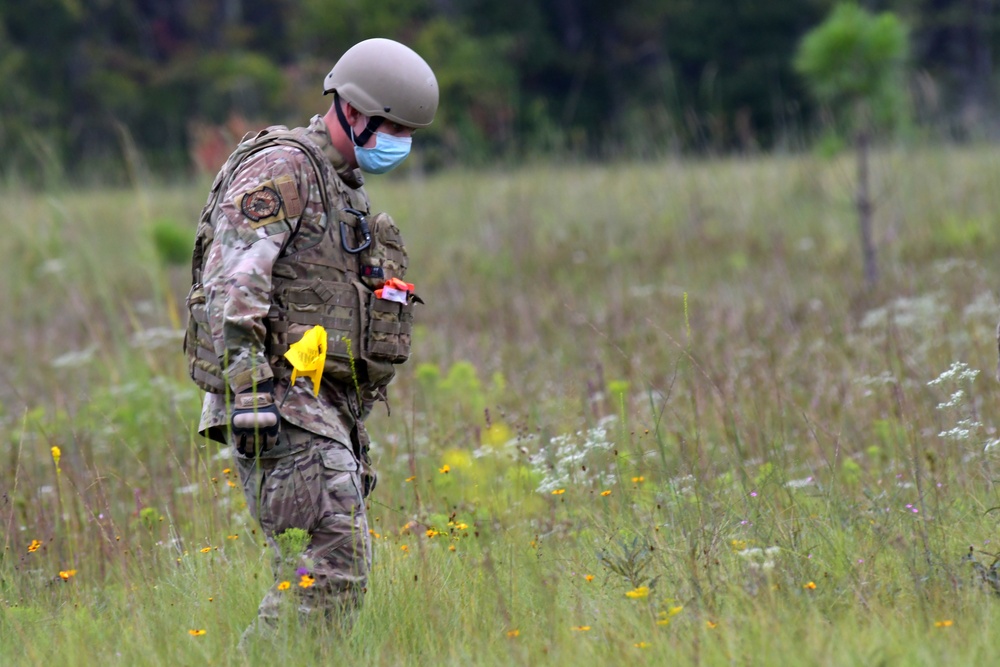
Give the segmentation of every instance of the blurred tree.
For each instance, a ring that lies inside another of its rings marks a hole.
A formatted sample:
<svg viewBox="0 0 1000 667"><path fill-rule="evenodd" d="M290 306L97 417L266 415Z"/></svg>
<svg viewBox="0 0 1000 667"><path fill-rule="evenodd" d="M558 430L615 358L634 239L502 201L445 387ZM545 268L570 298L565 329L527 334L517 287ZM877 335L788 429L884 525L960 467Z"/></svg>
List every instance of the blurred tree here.
<svg viewBox="0 0 1000 667"><path fill-rule="evenodd" d="M825 21L805 36L795 57L794 66L805 78L816 97L832 111L836 117L843 119L854 136L858 163L858 177L856 201L862 245L865 280L869 288L873 288L879 279L872 230L872 205L870 193L868 158L872 132L877 127L891 126L905 111L903 100L903 69L907 55L907 32L897 17L888 11L875 16L853 3L842 3L837 5Z"/></svg>
<svg viewBox="0 0 1000 667"><path fill-rule="evenodd" d="M801 36L820 20L830 4L828 0L743 1L719 0L671 0L664 4L667 9L666 49L672 69L677 101L684 115L688 131L699 145L724 149L736 145L744 148L772 145L789 126L799 123L804 93L801 82L792 69L791 62Z"/></svg>
<svg viewBox="0 0 1000 667"><path fill-rule="evenodd" d="M664 149L724 150L766 148L793 137L815 108L791 65L796 47L809 27L820 21L834 0L540 0L517 4L499 0L183 0L24 0L0 3L0 80L6 94L0 102L0 144L6 174L59 173L62 164L99 181L122 176L122 156L134 142L154 168L176 170L190 166L189 145L200 130L252 126L266 122L297 124L322 109L321 79L344 50L363 38L387 35L415 46L438 72L442 89L441 121L421 134L426 164L435 165L565 151L581 155L639 158L659 155ZM1000 41L996 0L866 0L866 7L895 9L913 28L914 54L927 107L958 128L983 127L995 105L993 63Z"/></svg>
<svg viewBox="0 0 1000 667"><path fill-rule="evenodd" d="M987 122L995 104L994 83L994 67L995 51L1000 41L1000 14L996 0L893 0L887 4L911 26L911 46L913 60L927 75L923 78L925 114L931 118L946 119L962 136Z"/></svg>

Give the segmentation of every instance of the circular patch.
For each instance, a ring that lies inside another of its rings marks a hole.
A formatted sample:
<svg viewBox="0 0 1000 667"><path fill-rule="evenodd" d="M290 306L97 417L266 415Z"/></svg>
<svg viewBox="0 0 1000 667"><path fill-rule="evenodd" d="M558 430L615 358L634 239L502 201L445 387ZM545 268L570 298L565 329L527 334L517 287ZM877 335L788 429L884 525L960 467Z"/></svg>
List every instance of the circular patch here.
<svg viewBox="0 0 1000 667"><path fill-rule="evenodd" d="M241 210L244 215L255 222L274 215L280 210L281 200L277 192L270 188L265 186L247 194L243 198L241 206Z"/></svg>

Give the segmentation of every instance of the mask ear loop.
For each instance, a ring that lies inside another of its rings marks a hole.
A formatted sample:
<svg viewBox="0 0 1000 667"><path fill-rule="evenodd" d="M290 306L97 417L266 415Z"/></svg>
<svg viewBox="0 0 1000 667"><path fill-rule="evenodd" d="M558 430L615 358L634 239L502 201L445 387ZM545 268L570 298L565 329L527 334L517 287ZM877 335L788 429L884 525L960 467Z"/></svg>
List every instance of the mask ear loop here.
<svg viewBox="0 0 1000 667"><path fill-rule="evenodd" d="M353 143L358 147L363 147L386 119L383 117L371 117L368 122L364 131L359 135L355 136L353 128L348 122L343 112L340 102L340 95L334 90L334 103L337 117L344 131L349 134Z"/></svg>

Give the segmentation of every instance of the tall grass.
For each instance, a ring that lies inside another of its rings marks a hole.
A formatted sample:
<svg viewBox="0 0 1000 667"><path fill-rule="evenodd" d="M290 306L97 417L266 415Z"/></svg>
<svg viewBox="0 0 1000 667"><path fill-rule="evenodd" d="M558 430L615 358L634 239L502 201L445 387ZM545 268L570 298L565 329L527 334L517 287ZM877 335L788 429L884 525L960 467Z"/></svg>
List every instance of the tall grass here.
<svg viewBox="0 0 1000 667"><path fill-rule="evenodd" d="M0 664L255 664L272 659L307 664L349 659L375 664L745 663L750 664L986 664L1000 657L992 632L1000 622L993 541L997 540L995 325L1000 162L989 148L887 152L877 157L877 225L884 281L874 293L864 291L852 211L851 161L785 157L451 173L424 180L370 179L371 199L400 223L411 254L410 280L427 303L419 313L414 355L390 390L391 417L379 406L370 422L380 482L369 503L376 561L364 608L350 636L338 638L289 614L278 641L235 648L271 579L269 554L247 513L227 452L195 435L200 396L186 376L178 335L187 267L166 264L156 250L169 224L194 226L206 184L123 191L6 192L6 233L0 237L0 428Z"/></svg>

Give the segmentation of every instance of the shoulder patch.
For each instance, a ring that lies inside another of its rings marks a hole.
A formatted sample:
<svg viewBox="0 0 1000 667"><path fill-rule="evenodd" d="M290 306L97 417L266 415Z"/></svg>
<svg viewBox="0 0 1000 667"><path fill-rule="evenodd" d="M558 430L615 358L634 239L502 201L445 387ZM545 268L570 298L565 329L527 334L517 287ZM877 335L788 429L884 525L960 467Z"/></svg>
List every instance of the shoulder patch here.
<svg viewBox="0 0 1000 667"><path fill-rule="evenodd" d="M272 223L284 220L288 217L285 209L283 200L279 190L272 181L268 181L253 190L240 194L234 198L234 203L239 210L250 222L251 228L256 229Z"/></svg>
<svg viewBox="0 0 1000 667"><path fill-rule="evenodd" d="M244 195L241 204L241 210L243 214L254 222L258 222L263 219L277 214L281 206L281 200L279 194L273 189L267 186L263 186L255 190Z"/></svg>

